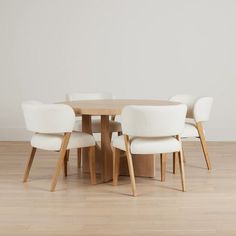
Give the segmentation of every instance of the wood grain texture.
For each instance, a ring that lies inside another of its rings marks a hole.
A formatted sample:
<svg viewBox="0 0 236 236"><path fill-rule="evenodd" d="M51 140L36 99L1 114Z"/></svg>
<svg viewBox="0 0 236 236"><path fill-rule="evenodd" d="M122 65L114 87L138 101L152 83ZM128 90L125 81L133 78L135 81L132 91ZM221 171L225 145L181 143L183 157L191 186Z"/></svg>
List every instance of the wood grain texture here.
<svg viewBox="0 0 236 236"><path fill-rule="evenodd" d="M82 115L82 131L88 133L88 134L92 134L91 117L91 115ZM81 155L82 153L81 159L82 157L83 168L89 169L89 157L88 159L89 153L89 149L87 148L82 148L81 151L82 149Z"/></svg>
<svg viewBox="0 0 236 236"><path fill-rule="evenodd" d="M173 155L173 174L176 174L178 170L178 152L174 152Z"/></svg>
<svg viewBox="0 0 236 236"><path fill-rule="evenodd" d="M183 148L182 147L179 153L178 152L179 157L179 161L180 173L182 188L182 191L185 192L186 190L185 177L184 162ZM179 142L181 143L181 148L182 146L182 142L181 137L180 135L176 135L178 136L176 137Z"/></svg>
<svg viewBox="0 0 236 236"><path fill-rule="evenodd" d="M101 118L101 145L102 163L102 171L103 181L106 182L111 180L112 178L112 156L111 141L110 137L111 138L109 130L109 116L107 115L102 115Z"/></svg>
<svg viewBox="0 0 236 236"><path fill-rule="evenodd" d="M82 155L82 150L83 149L79 148L77 150L77 167L80 168L82 167L82 158L80 157L82 157L81 153Z"/></svg>
<svg viewBox="0 0 236 236"><path fill-rule="evenodd" d="M116 186L117 185L120 171L120 150L116 148L113 148L112 152L113 150L113 186Z"/></svg>
<svg viewBox="0 0 236 236"><path fill-rule="evenodd" d="M56 186L58 178L60 174L62 167L64 167L64 162L65 158L67 158L66 152L67 150L67 145L68 145L71 134L72 133L65 133L64 136L62 143L60 153L59 151L60 156L57 162L57 163L52 179L51 183L51 187L50 191L52 192L55 191ZM66 167L66 175L67 173L67 165Z"/></svg>
<svg viewBox="0 0 236 236"><path fill-rule="evenodd" d="M63 102L63 104L66 104L72 107L76 114L77 115L82 115L80 114L89 115L109 115L113 116L116 115L120 115L123 108L128 105L156 105L160 106L169 105L176 105L181 103L164 100L154 100L126 99L108 99L106 100L90 100Z"/></svg>
<svg viewBox="0 0 236 236"><path fill-rule="evenodd" d="M134 172L132 157L130 147L130 143L128 135L124 135L125 146L126 150L126 156L128 165L130 180L131 180L132 192L133 196L137 196L136 185L135 177Z"/></svg>
<svg viewBox="0 0 236 236"><path fill-rule="evenodd" d="M160 183L160 174L159 157L157 157L156 178L136 178L136 183L138 190L138 198L130 197L130 177L119 176L119 186L114 186L110 183L91 185L89 174L84 174L77 166L77 157L76 150L71 150L68 166L68 175L65 179L61 174L55 192L49 192L47 187L50 183L52 170L55 166L58 157L58 153L37 150L37 155L32 166L32 172L29 177L28 182L23 184L21 180L24 171L24 167L31 148L29 143L21 142L0 142L0 235L7 236L74 236L78 235L87 236L155 236L159 235L164 236L236 236L235 222L236 208L236 142L229 143L207 142L211 158L214 163L214 169L210 172L206 170L202 151L198 142L184 142L184 148L187 159L185 167L187 186L187 192L180 191L181 186L179 173L172 175L172 155L167 157L167 181Z"/></svg>
<svg viewBox="0 0 236 236"><path fill-rule="evenodd" d="M23 182L27 182L27 181L30 171L34 158L37 148L33 147L32 147L30 155L28 160L26 164L25 171L23 179Z"/></svg>
<svg viewBox="0 0 236 236"><path fill-rule="evenodd" d="M165 181L166 175L166 170L167 158L167 154L160 154L160 162L161 176L161 180L162 182Z"/></svg>
<svg viewBox="0 0 236 236"><path fill-rule="evenodd" d="M96 165L95 150L95 146L91 147L89 147L89 164L90 172L91 184L96 184Z"/></svg>
<svg viewBox="0 0 236 236"><path fill-rule="evenodd" d="M212 169L211 162L209 157L208 150L206 142L204 133L202 124L203 123L199 122L196 124L199 135L200 140L201 144L205 159L205 161L207 165L208 170L210 171Z"/></svg>

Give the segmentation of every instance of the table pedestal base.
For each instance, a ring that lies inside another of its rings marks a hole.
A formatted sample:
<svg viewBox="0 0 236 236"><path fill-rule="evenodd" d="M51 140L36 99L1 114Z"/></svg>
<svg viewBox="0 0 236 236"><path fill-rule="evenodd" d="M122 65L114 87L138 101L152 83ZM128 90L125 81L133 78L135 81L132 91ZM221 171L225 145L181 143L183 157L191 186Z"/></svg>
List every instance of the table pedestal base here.
<svg viewBox="0 0 236 236"><path fill-rule="evenodd" d="M133 155L133 160L134 170L135 176L144 177L155 177L155 175L156 159L154 155ZM103 159L102 157L102 153L99 145L97 145L96 150L96 172L99 174L103 173L102 172L102 163ZM120 175L129 175L126 157L125 152L121 152L120 167ZM89 164L88 160L87 153L85 150L83 153L83 164L82 164L84 173L85 172L89 172ZM108 170L107 172L108 176L106 179L106 181L112 180L112 161L111 161L108 167L109 172Z"/></svg>
<svg viewBox="0 0 236 236"><path fill-rule="evenodd" d="M132 155L133 157L133 163L135 176L144 177L155 177L155 167L156 157L155 159L154 155ZM120 175L129 175L128 166L127 161L125 153L120 159Z"/></svg>

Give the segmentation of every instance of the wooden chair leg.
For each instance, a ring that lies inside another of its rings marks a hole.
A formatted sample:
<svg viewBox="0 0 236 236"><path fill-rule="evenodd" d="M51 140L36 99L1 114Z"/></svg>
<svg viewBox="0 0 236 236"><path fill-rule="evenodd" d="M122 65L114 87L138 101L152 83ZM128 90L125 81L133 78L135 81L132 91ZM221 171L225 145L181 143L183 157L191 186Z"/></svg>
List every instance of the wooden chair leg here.
<svg viewBox="0 0 236 236"><path fill-rule="evenodd" d="M91 146L93 147L89 147L89 164L90 172L91 184L96 184L96 167L95 152L95 146Z"/></svg>
<svg viewBox="0 0 236 236"><path fill-rule="evenodd" d="M166 159L167 155L165 154L160 154L160 163L161 169L160 167L161 171L161 182L164 182L165 181L166 173Z"/></svg>
<svg viewBox="0 0 236 236"><path fill-rule="evenodd" d="M68 170L67 168L68 164L67 166L69 160L69 156L70 150L67 150L65 155L64 162L64 175L66 178Z"/></svg>
<svg viewBox="0 0 236 236"><path fill-rule="evenodd" d="M183 155L182 150L178 153L179 155L179 159L180 173L181 177L182 189L183 193L185 190L185 177L184 166Z"/></svg>
<svg viewBox="0 0 236 236"><path fill-rule="evenodd" d="M29 174L33 161L37 148L33 147L32 148L29 159L27 161L24 174L23 181L23 182L27 182L27 181Z"/></svg>
<svg viewBox="0 0 236 236"><path fill-rule="evenodd" d="M113 186L116 186L118 183L119 172L120 162L120 150L116 148L113 148Z"/></svg>
<svg viewBox="0 0 236 236"><path fill-rule="evenodd" d="M127 135L124 135L126 149L126 153L128 165L129 172L131 181L132 189L133 196L134 196L138 195L136 193L136 189L135 178L133 165L131 151L130 153L130 148L129 139Z"/></svg>
<svg viewBox="0 0 236 236"><path fill-rule="evenodd" d="M134 196L138 195L136 193L136 187L135 178L133 166L132 157L130 152L129 152L127 153L126 153L128 165L130 177L132 186L132 190L133 196Z"/></svg>
<svg viewBox="0 0 236 236"><path fill-rule="evenodd" d="M173 155L173 174L176 174L178 169L177 167L178 163L178 152L174 152Z"/></svg>
<svg viewBox="0 0 236 236"><path fill-rule="evenodd" d="M78 148L77 151L77 167L80 168L81 168L82 165L81 164L82 159L81 156L82 151L81 148Z"/></svg>
<svg viewBox="0 0 236 236"><path fill-rule="evenodd" d="M204 155L208 170L211 170L212 169L211 162L209 158L208 150L206 142L205 137L203 130L202 124L203 123L199 122L195 125L197 125L198 132L199 134L200 140Z"/></svg>
<svg viewBox="0 0 236 236"><path fill-rule="evenodd" d="M183 160L185 164L186 162L185 153L183 148L182 146L182 150Z"/></svg>
<svg viewBox="0 0 236 236"><path fill-rule="evenodd" d="M66 153L67 147L71 133L65 133L62 144L60 152L60 156L57 163L52 180L51 184L51 188L50 190L51 192L55 191L55 189L59 175L60 175L60 172L64 164L65 155Z"/></svg>

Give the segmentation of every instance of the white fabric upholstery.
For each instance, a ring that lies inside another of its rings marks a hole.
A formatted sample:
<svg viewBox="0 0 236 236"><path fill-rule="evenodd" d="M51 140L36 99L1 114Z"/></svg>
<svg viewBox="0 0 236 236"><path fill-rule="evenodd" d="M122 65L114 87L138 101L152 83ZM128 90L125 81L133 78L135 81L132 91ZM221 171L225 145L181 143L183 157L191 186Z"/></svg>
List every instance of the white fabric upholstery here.
<svg viewBox="0 0 236 236"><path fill-rule="evenodd" d="M35 101L33 101L23 102L22 107L23 111L26 125L27 129L34 132L43 133L55 133L70 132L72 131L75 120L75 115L73 110L70 106L62 104L43 104L39 102Z"/></svg>
<svg viewBox="0 0 236 236"><path fill-rule="evenodd" d="M195 124L191 123L187 123L189 122L185 123L185 127L182 133L181 132L181 137L184 138L199 137L198 131Z"/></svg>
<svg viewBox="0 0 236 236"><path fill-rule="evenodd" d="M176 95L170 98L170 101L174 101L182 103L187 105L187 113L186 117L189 118L193 119L194 117L193 111L195 102L196 102L197 99L198 98L191 95L185 94L178 94L180 95Z"/></svg>
<svg viewBox="0 0 236 236"><path fill-rule="evenodd" d="M181 142L179 142L176 138L172 137L156 138L146 138L134 137L136 138L131 138L131 153L134 154L149 154L164 153L168 153L177 152L181 150ZM112 143L112 146L121 150L125 150L125 146L124 137L123 135L115 138Z"/></svg>
<svg viewBox="0 0 236 236"><path fill-rule="evenodd" d="M63 138L63 134L34 134L31 140L31 145L34 147L41 149L55 151L59 151L61 148ZM67 149L78 148L93 146L95 145L95 141L93 136L89 134L80 132L72 132L69 141Z"/></svg>
<svg viewBox="0 0 236 236"><path fill-rule="evenodd" d="M194 118L196 122L201 122L208 121L210 117L211 108L213 103L213 98L211 97L202 97L197 100L194 106L194 111L193 109L194 114Z"/></svg>
<svg viewBox="0 0 236 236"><path fill-rule="evenodd" d="M61 104L43 104L39 102L35 101L29 101L22 104L27 129L31 131L36 132L33 136L31 140L31 145L37 148L47 150L58 151L61 149L64 133L71 133L67 149L76 148L80 148L87 147L95 145L95 141L93 136L89 134L80 132L72 132L75 120L75 115L73 110L70 106Z"/></svg>
<svg viewBox="0 0 236 236"><path fill-rule="evenodd" d="M124 108L121 115L122 121L122 125L123 133L129 136L130 140L130 150L132 154L147 154L168 153L177 152L181 150L181 141L178 140L173 136L178 135L183 131L186 113L187 109L186 105L182 105L168 106L128 106ZM112 144L113 147L126 151L124 139L124 135L117 137L113 139Z"/></svg>
<svg viewBox="0 0 236 236"><path fill-rule="evenodd" d="M201 122L208 121L210 117L211 107L212 107L213 99L212 97L197 97L189 95L181 94L179 95L177 95L169 99L172 101L180 102L187 105L188 108L187 113L187 118L190 118L195 120L195 122Z"/></svg>
<svg viewBox="0 0 236 236"><path fill-rule="evenodd" d="M101 124L100 119L93 119L92 122L92 132L95 133L100 133L101 131ZM110 131L112 132L116 132L121 131L121 126L120 122L110 120ZM75 124L73 130L78 131L82 131L82 120L80 119L76 119Z"/></svg>
<svg viewBox="0 0 236 236"><path fill-rule="evenodd" d="M184 123L186 115L187 110L187 106L183 104L178 105L160 106L126 106L122 111L121 117L122 125L122 129L123 133L128 135L138 137L136 136L147 137L161 137L172 136L180 134L184 128Z"/></svg>

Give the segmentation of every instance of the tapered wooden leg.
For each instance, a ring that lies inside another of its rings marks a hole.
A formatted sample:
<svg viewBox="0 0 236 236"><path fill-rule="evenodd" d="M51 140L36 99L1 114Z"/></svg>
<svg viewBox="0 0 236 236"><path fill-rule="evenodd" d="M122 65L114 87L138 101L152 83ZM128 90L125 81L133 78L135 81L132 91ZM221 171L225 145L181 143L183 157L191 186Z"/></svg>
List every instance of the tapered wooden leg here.
<svg viewBox="0 0 236 236"><path fill-rule="evenodd" d="M118 183L119 172L120 162L120 150L116 148L113 148L113 186L116 186Z"/></svg>
<svg viewBox="0 0 236 236"><path fill-rule="evenodd" d="M185 177L184 166L183 155L182 150L178 153L179 155L179 159L180 173L181 177L182 189L183 192L186 191L185 186Z"/></svg>
<svg viewBox="0 0 236 236"><path fill-rule="evenodd" d="M208 170L211 170L212 169L211 162L209 158L208 150L206 142L205 137L203 130L202 124L203 123L199 122L195 125L197 125L198 132L199 134L200 140L204 155Z"/></svg>
<svg viewBox="0 0 236 236"><path fill-rule="evenodd" d="M130 152L128 153L127 154L126 152L128 165L130 177L132 186L132 190L133 196L134 196L138 195L136 193L136 187L135 178L133 166L132 157Z"/></svg>
<svg viewBox="0 0 236 236"><path fill-rule="evenodd" d="M173 174L176 174L178 169L177 167L178 163L178 152L174 152L173 155Z"/></svg>
<svg viewBox="0 0 236 236"><path fill-rule="evenodd" d="M31 153L29 158L26 164L24 175L23 180L23 182L27 182L27 181L29 174L33 161L35 154L37 149L34 147L32 147Z"/></svg>
<svg viewBox="0 0 236 236"><path fill-rule="evenodd" d="M69 160L69 156L70 150L67 150L65 155L64 162L64 175L66 178L68 170L67 168L68 164L67 166Z"/></svg>
<svg viewBox="0 0 236 236"><path fill-rule="evenodd" d="M60 156L57 163L52 180L51 185L51 189L50 189L52 192L56 190L55 189L59 175L60 175L60 172L64 164L64 161L67 147L71 133L65 133L62 144L60 152Z"/></svg>
<svg viewBox="0 0 236 236"><path fill-rule="evenodd" d="M89 164L90 172L91 184L96 184L96 167L95 152L95 146L91 146L93 147L89 147Z"/></svg>
<svg viewBox="0 0 236 236"><path fill-rule="evenodd" d="M127 135L124 135L125 144L126 148L126 153L128 165L129 172L131 181L132 189L133 196L134 196L138 195L136 193L136 189L135 178L133 165L132 158L131 154L130 147L129 139Z"/></svg>
<svg viewBox="0 0 236 236"><path fill-rule="evenodd" d="M82 159L81 158L81 152L82 152L81 148L78 148L77 151L77 167L80 168L81 168L82 165L81 164Z"/></svg>
<svg viewBox="0 0 236 236"><path fill-rule="evenodd" d="M166 156L167 158L166 154L160 154L160 163L161 169L160 167L161 171L161 180L162 182L165 181L166 171Z"/></svg>

